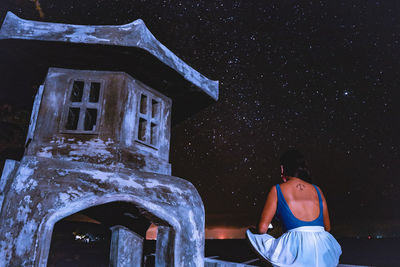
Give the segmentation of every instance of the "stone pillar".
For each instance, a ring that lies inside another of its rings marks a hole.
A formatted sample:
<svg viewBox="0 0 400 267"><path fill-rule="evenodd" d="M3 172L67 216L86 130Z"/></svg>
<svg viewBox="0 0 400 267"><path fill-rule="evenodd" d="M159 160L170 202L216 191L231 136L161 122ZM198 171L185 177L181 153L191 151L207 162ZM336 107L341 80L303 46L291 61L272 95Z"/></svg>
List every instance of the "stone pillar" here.
<svg viewBox="0 0 400 267"><path fill-rule="evenodd" d="M155 264L156 267L160 267L165 266L165 267L174 266L174 242L175 240L174 235L174 231L171 227L163 226L158 226L157 233L156 249Z"/></svg>
<svg viewBox="0 0 400 267"><path fill-rule="evenodd" d="M133 232L127 228L119 225L111 227L112 233L110 252L110 267L138 267L142 266L143 248L143 237Z"/></svg>

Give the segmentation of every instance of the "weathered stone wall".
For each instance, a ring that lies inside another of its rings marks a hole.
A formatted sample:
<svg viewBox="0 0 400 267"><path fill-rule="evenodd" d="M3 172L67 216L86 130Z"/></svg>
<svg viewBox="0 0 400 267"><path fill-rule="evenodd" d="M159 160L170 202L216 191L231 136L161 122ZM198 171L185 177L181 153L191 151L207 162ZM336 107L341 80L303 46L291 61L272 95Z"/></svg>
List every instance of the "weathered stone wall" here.
<svg viewBox="0 0 400 267"><path fill-rule="evenodd" d="M7 179L9 189L5 196L1 211L0 222L2 229L0 233L0 266L46 266L53 226L58 221L70 215L90 207L114 201L125 201L133 204L143 211L143 215L166 229L157 241L164 245L160 248L168 251L158 251L156 258L159 266L203 266L204 244L204 208L200 197L191 183L179 178L157 174L137 171L125 168L114 167L46 158L27 156L21 162L19 167L15 164L16 170L14 179Z"/></svg>
<svg viewBox="0 0 400 267"><path fill-rule="evenodd" d="M171 168L168 161L170 140L170 122L171 100L124 73L99 71L86 71L51 68L47 75L41 99L36 100L41 102L36 121L33 119L33 129L32 138L26 151L25 155L35 155L40 157L55 158L71 161L81 161L100 164L124 166L135 169L165 174L171 174ZM95 133L72 133L62 128L65 123L66 113L71 84L75 80L103 81L104 85L99 121ZM160 125L157 148L153 148L136 141L135 138L138 134L137 119L138 105L138 98L143 91L149 92L162 100Z"/></svg>

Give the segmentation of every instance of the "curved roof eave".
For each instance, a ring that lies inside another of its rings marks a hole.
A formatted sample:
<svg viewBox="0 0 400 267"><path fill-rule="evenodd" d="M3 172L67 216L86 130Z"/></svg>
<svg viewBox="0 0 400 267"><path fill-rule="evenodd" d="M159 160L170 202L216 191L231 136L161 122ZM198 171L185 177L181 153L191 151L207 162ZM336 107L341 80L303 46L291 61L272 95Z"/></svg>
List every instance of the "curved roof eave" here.
<svg viewBox="0 0 400 267"><path fill-rule="evenodd" d="M64 42L83 44L97 44L113 46L135 47L145 50L162 62L177 72L188 81L193 84L213 99L218 101L219 87L219 82L211 80L195 70L178 57L156 39L146 26L144 22L140 19L125 25L109 25L101 26L79 25L56 23L42 22L26 20L20 18L11 12L8 12L6 17L0 30L0 39L19 39L45 41Z"/></svg>

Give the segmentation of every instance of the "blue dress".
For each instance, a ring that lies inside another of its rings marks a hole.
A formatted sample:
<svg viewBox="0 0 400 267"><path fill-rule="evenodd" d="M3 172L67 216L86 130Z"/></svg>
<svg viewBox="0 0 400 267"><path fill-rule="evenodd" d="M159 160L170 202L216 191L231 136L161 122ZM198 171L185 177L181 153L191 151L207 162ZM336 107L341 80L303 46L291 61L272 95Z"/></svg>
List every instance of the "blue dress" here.
<svg viewBox="0 0 400 267"><path fill-rule="evenodd" d="M296 218L291 211L282 193L279 185L276 185L277 195L278 201L276 215L281 221L286 232L283 235L276 239L270 235L266 234L254 234L247 230L246 235L251 244L258 253L262 257L274 266L285 267L330 267L337 266L339 262L339 258L342 252L340 246L334 237L328 232L324 230L323 215L323 209L322 198L317 187L313 185L318 194L320 211L319 217L312 221L303 221Z"/></svg>

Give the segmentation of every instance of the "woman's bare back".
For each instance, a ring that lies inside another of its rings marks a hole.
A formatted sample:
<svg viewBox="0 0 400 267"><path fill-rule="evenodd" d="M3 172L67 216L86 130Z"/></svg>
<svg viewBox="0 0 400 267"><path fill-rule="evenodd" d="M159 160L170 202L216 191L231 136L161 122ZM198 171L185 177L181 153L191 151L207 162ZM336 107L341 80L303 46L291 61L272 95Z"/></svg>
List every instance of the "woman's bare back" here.
<svg viewBox="0 0 400 267"><path fill-rule="evenodd" d="M323 209L320 211L318 193L313 185L301 179L294 177L288 177L287 181L279 186L285 199L291 211L296 218L302 221L311 222L318 218L321 211L323 214L323 221L325 230L330 232L330 222L327 204L323 193L319 187L318 188L321 195ZM258 227L259 233L265 233L268 229L268 225L271 223L272 219L275 215L277 208L277 193L276 186L273 186L270 191L267 197Z"/></svg>
<svg viewBox="0 0 400 267"><path fill-rule="evenodd" d="M303 221L312 221L318 218L320 212L318 193L313 185L302 180L297 178L293 178L288 181L280 185L281 190L286 201L291 211L296 218Z"/></svg>

